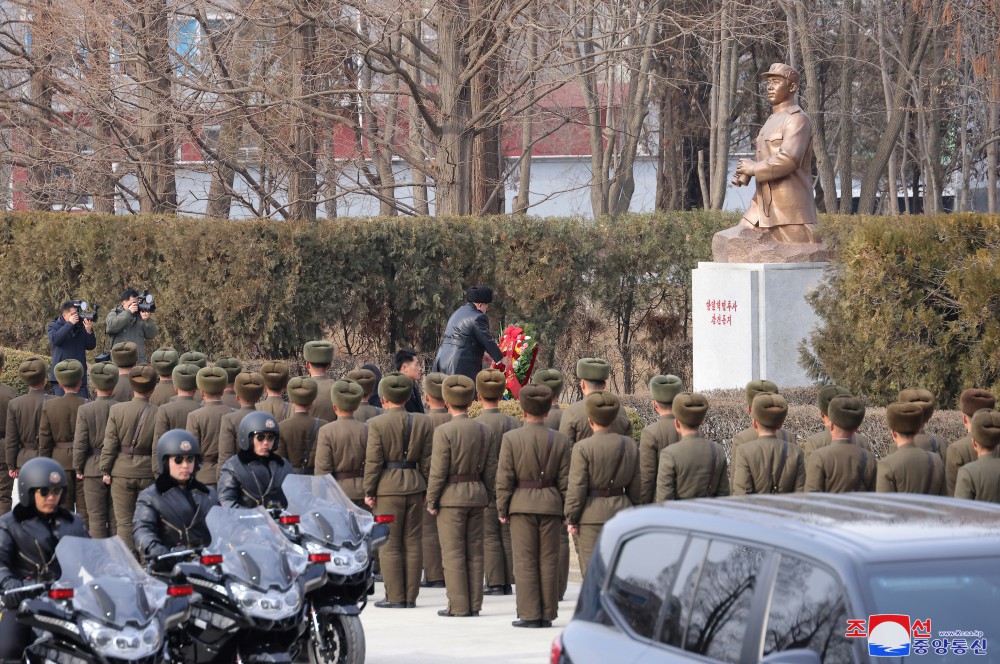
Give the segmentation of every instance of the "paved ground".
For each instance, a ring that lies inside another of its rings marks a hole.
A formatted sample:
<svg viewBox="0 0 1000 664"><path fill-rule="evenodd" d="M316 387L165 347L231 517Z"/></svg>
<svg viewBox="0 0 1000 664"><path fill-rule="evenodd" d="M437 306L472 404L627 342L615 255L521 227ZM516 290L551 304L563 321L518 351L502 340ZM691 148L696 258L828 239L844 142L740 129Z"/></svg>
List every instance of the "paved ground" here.
<svg viewBox="0 0 1000 664"><path fill-rule="evenodd" d="M416 609L378 609L370 604L362 613L367 645L366 664L430 664L468 662L482 663L545 664L549 661L551 643L571 618L579 591L579 583L570 582L565 601L560 603L559 616L551 629L528 629L514 628L510 624L516 617L514 596L485 596L483 610L478 618L446 618L437 616L437 611L446 607L445 589L421 589ZM382 584L378 582L373 600L384 597Z"/></svg>

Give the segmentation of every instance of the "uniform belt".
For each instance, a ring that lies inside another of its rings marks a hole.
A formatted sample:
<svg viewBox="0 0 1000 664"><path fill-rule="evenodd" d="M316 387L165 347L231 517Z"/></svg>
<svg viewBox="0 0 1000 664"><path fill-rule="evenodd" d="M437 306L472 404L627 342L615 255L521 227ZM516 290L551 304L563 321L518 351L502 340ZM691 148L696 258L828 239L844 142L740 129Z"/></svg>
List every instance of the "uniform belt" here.
<svg viewBox="0 0 1000 664"><path fill-rule="evenodd" d="M389 461L384 463L384 469L417 469L417 463L410 461Z"/></svg>
<svg viewBox="0 0 1000 664"><path fill-rule="evenodd" d="M448 483L454 484L459 483L466 483L477 482L481 481L481 476L478 474L466 474L464 475L453 475L448 477Z"/></svg>
<svg viewBox="0 0 1000 664"><path fill-rule="evenodd" d="M552 488L556 486L555 480L539 480L537 481L519 481L516 488L523 489L537 489Z"/></svg>
<svg viewBox="0 0 1000 664"><path fill-rule="evenodd" d="M58 442L54 443L55 449L72 449L74 444L71 440L67 442Z"/></svg>
<svg viewBox="0 0 1000 664"><path fill-rule="evenodd" d="M363 470L356 470L354 471L347 471L337 472L333 473L335 480L342 480L359 478L363 477L364 473Z"/></svg>
<svg viewBox="0 0 1000 664"><path fill-rule="evenodd" d="M140 450L135 447L123 447L121 450L121 454L126 454L136 456L152 456L151 450Z"/></svg>
<svg viewBox="0 0 1000 664"><path fill-rule="evenodd" d="M202 456L202 463L214 464L218 462L219 458L219 454L210 454Z"/></svg>
<svg viewBox="0 0 1000 664"><path fill-rule="evenodd" d="M613 497L623 495L626 493L625 487L611 487L603 489L592 489L587 493L591 497Z"/></svg>

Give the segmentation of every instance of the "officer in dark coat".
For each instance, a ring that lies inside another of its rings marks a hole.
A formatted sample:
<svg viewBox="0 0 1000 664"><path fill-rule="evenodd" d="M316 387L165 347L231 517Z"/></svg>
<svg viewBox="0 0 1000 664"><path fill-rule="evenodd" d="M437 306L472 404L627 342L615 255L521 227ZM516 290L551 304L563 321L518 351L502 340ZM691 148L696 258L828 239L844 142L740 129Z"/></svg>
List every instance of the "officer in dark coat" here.
<svg viewBox="0 0 1000 664"><path fill-rule="evenodd" d="M275 453L278 442L279 428L275 415L262 411L254 411L246 416L240 423L238 442L239 452L225 463L219 476L218 491L220 503L225 507L238 507L253 508L275 504L286 507L287 501L281 487L285 478L293 473L291 464Z"/></svg>
<svg viewBox="0 0 1000 664"><path fill-rule="evenodd" d="M87 393L86 351L96 349L96 339L91 320L81 318L79 309L72 300L62 303L60 315L48 324L47 332L52 352L52 372L49 378L56 396L62 396L63 391L57 380L54 369L60 361L73 359L79 361L84 368L82 383L80 392L86 399Z"/></svg>
<svg viewBox="0 0 1000 664"><path fill-rule="evenodd" d="M161 435L156 454L159 471L157 481L141 493L137 501L133 523L133 544L146 561L178 548L204 547L212 542L206 521L208 511L219 502L215 491L195 479L195 474L202 455L197 437L183 429L173 429Z"/></svg>
<svg viewBox="0 0 1000 664"><path fill-rule="evenodd" d="M83 520L78 516L58 506L67 486L66 476L61 464L50 458L39 457L30 460L21 467L19 477L19 504L9 513L0 518L0 591L10 590L42 580L47 581L58 579L62 573L54 554L57 543L64 536L88 537ZM3 609L0 618L0 660L20 660L24 649L31 643L31 629L16 622L16 611Z"/></svg>
<svg viewBox="0 0 1000 664"><path fill-rule="evenodd" d="M493 290L484 286L475 286L467 290L467 303L454 312L448 321L442 344L437 354L432 370L448 375L463 374L475 381L475 377L482 368L482 360L484 353L488 353L495 361L509 364L509 360L504 357L489 330L487 314L489 305L493 300Z"/></svg>

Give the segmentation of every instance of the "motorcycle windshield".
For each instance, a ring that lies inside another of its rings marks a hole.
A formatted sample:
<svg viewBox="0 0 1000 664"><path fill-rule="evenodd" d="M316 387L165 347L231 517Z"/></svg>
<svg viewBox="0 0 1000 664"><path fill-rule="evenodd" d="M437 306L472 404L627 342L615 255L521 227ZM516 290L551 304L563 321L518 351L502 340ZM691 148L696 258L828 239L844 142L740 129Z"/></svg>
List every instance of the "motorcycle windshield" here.
<svg viewBox="0 0 1000 664"><path fill-rule="evenodd" d="M93 539L71 536L65 536L58 542L55 553L61 569L59 587L70 587L74 589L73 604L76 610L104 623L122 628L128 623L141 627L147 624L168 599L167 584L147 574L119 538Z"/></svg>
<svg viewBox="0 0 1000 664"><path fill-rule="evenodd" d="M288 502L287 512L300 516L300 532L325 544L338 548L345 546L358 547L374 526L374 519L370 513L356 506L347 496L333 477L329 475L316 476L304 475L289 475L283 482L282 489Z"/></svg>
<svg viewBox="0 0 1000 664"><path fill-rule="evenodd" d="M204 555L222 554L222 572L234 579L262 590L272 588L287 589L295 578L302 574L308 565L308 556L302 548L290 542L263 507L249 509L215 506L210 510L206 521L210 531L212 544L204 550Z"/></svg>

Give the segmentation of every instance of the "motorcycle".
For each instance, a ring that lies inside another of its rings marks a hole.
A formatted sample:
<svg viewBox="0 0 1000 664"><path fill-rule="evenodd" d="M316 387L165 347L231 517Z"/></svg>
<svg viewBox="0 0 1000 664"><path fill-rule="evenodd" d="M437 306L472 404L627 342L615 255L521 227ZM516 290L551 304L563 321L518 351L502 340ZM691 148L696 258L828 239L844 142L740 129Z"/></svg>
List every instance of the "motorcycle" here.
<svg viewBox="0 0 1000 664"><path fill-rule="evenodd" d="M359 664L365 661L365 636L359 615L366 605L368 596L374 592L372 552L387 541L392 516L375 517L355 505L331 476L289 475L281 486L289 505L279 520L286 532L312 556L325 560L326 584L308 595L306 608L309 625L303 648L311 664Z"/></svg>
<svg viewBox="0 0 1000 664"><path fill-rule="evenodd" d="M285 537L264 508L250 509L225 508L216 506L206 515L212 543L197 554L197 561L173 564L171 575L187 580L201 595L201 601L192 608L190 618L183 628L172 634L170 650L174 659L194 664L214 663L291 662L298 653L307 618L306 596L326 583L324 564L329 558L308 553Z"/></svg>
<svg viewBox="0 0 1000 664"><path fill-rule="evenodd" d="M3 606L17 606L17 620L33 628L42 636L25 650L23 661L35 664L86 664L92 662L103 664L154 664L165 659L168 632L188 619L191 602L198 600L190 585L170 585L146 573L119 538L96 540L87 538L68 536L59 541L54 553L63 575L54 583L36 583L3 593Z"/></svg>

